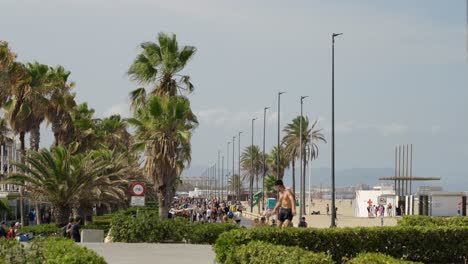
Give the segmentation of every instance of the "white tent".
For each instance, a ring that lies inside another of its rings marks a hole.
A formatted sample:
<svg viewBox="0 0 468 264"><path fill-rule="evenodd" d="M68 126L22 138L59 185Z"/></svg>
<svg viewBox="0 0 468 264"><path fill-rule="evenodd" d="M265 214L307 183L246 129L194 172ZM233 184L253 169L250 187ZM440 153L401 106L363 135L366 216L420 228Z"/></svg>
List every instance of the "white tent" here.
<svg viewBox="0 0 468 264"><path fill-rule="evenodd" d="M395 209L396 199L394 190L387 190L360 190L356 191L355 210L355 217L368 217L368 213L367 208L369 204L369 201L372 202L372 205L378 205L378 199L382 196L387 198L387 204L391 203ZM385 215L388 215L388 212L385 212Z"/></svg>

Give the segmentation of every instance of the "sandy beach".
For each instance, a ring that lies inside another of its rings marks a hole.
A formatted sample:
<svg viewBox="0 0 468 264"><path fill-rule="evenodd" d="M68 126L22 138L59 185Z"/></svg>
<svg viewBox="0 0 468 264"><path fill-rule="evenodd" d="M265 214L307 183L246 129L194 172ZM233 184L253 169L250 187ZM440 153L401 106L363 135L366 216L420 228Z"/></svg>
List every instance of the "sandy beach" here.
<svg viewBox="0 0 468 264"><path fill-rule="evenodd" d="M381 218L354 217L354 200L336 200L337 212L337 227L360 227L381 226ZM327 204L331 205L331 200L313 200L310 212L315 211L320 211L320 215L310 215L309 211L306 207L306 221L309 227L324 228L330 227L331 220L331 216L326 214L326 208ZM384 217L384 226L393 226L397 225L397 222L400 217ZM293 222L294 226L297 226L299 222L299 213L294 217ZM254 218L258 213L258 206L253 208ZM250 206L246 211L250 212ZM245 207L248 204L243 203Z"/></svg>

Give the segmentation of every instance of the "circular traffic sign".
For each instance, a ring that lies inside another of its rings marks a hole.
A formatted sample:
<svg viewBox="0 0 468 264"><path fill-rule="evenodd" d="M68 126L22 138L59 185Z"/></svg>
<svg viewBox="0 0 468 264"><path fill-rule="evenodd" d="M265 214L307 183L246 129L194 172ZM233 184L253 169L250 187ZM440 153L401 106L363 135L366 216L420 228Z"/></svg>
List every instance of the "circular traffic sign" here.
<svg viewBox="0 0 468 264"><path fill-rule="evenodd" d="M135 182L137 183L132 184L131 189L131 193L135 196L144 196L146 189L144 184L140 182Z"/></svg>

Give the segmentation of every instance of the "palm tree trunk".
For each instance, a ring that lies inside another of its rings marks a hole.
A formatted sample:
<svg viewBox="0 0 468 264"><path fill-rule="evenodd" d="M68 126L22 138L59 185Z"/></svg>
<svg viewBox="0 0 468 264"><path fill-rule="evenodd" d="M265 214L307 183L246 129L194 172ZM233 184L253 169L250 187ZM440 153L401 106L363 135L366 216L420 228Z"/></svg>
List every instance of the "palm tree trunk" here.
<svg viewBox="0 0 468 264"><path fill-rule="evenodd" d="M36 219L36 224L39 225L40 225L42 221L41 220L40 204L37 200L35 203Z"/></svg>
<svg viewBox="0 0 468 264"><path fill-rule="evenodd" d="M53 212L55 220L55 224L60 227L61 227L67 224L68 222L68 220L72 212L72 209L68 206L59 205L55 205Z"/></svg>
<svg viewBox="0 0 468 264"><path fill-rule="evenodd" d="M292 163L292 174L293 190L293 194L295 198L296 189L295 188L296 184L295 186L296 181L295 176L295 161L293 158Z"/></svg>
<svg viewBox="0 0 468 264"><path fill-rule="evenodd" d="M32 128L30 134L30 146L31 150L36 151L40 150L39 149L40 137L40 127L38 126L36 126Z"/></svg>
<svg viewBox="0 0 468 264"><path fill-rule="evenodd" d="M21 155L20 160L21 158L21 163L24 164L25 162L25 157L26 153L25 148L25 133L26 132L22 131L20 133L20 141L21 147L20 145L21 151ZM21 226L24 226L24 208L23 193L23 189L24 188L20 187L20 216Z"/></svg>

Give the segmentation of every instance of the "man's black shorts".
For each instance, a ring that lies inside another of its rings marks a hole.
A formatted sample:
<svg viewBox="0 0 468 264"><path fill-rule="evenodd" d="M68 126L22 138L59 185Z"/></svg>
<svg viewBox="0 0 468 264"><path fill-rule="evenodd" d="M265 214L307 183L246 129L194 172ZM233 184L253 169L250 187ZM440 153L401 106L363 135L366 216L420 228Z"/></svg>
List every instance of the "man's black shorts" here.
<svg viewBox="0 0 468 264"><path fill-rule="evenodd" d="M283 222L287 220L292 221L293 217L292 210L291 208L280 208L279 210L278 217L278 221Z"/></svg>

